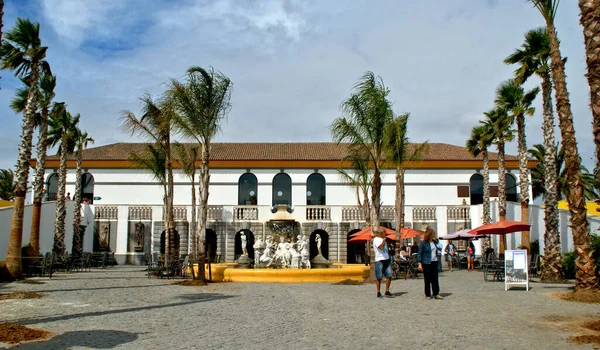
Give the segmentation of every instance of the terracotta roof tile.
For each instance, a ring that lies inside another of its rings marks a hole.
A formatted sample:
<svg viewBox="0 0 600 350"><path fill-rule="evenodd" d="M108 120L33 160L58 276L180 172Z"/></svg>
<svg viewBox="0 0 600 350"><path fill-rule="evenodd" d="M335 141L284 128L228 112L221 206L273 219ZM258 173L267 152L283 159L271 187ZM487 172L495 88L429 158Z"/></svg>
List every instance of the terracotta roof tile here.
<svg viewBox="0 0 600 350"><path fill-rule="evenodd" d="M296 160L323 161L340 160L347 154L348 144L338 144L331 142L311 142L309 143L213 143L211 153L211 160ZM127 160L132 152L143 152L147 143L116 143L87 149L83 151L83 160ZM482 155L474 158L468 153L465 147L441 143L430 143L427 153L423 160L449 161L482 160ZM497 153L490 152L489 156L490 160L497 160ZM505 160L519 160L516 156L507 155ZM58 159L58 155L47 156L48 160ZM74 160L76 155L72 154L67 159ZM196 145L191 142L185 145Z"/></svg>

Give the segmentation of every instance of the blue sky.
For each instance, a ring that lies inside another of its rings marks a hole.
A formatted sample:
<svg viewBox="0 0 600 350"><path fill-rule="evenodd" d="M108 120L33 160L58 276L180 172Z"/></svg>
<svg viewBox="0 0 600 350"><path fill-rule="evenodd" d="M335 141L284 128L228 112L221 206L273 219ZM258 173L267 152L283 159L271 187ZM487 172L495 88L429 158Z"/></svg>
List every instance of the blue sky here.
<svg viewBox="0 0 600 350"><path fill-rule="evenodd" d="M428 141L464 145L471 129L493 105L495 89L502 81L511 77L514 67L503 65L502 60L522 43L525 31L544 24L538 12L526 0L393 0L389 1L335 0L230 0L226 1L188 0L22 0L5 2L4 31L10 30L18 16L40 22L43 44L49 47L47 58L57 76L56 101L65 101L71 113L81 113L81 124L100 145L134 140L118 130L120 110L139 111L138 98L145 93L160 94L169 78L180 78L189 66L214 66L233 80L232 109L216 141L227 142L284 142L331 141L328 125L340 115L339 105L349 95L352 86L363 73L369 70L382 77L390 89L395 112L411 112L409 136L415 142ZM580 152L587 167L592 168L593 144L583 41L576 1L562 1L556 24L562 44L562 55L568 57L567 76ZM7 108L18 84L9 71L2 71L0 98L1 137L0 168L12 168L15 162L22 118ZM536 115L527 120L528 146L541 142L541 98L537 98ZM516 141L506 149L516 154ZM529 88L540 83L532 79Z"/></svg>

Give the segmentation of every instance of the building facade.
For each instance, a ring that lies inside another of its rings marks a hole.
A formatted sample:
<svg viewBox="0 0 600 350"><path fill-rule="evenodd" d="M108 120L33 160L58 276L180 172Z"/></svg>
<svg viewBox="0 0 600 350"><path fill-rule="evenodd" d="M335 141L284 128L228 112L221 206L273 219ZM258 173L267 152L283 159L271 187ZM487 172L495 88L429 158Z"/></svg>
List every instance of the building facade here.
<svg viewBox="0 0 600 350"><path fill-rule="evenodd" d="M323 255L332 262L359 263L364 259L364 244L348 243L348 236L365 226L364 215L357 202L356 189L342 180L338 169L353 172L343 160L349 145L330 143L215 143L211 149L208 221L206 237L212 261L233 262L241 253L240 232L246 233L249 248L257 235L264 237L271 233L270 221L276 205L288 205L290 214L296 222L297 230L310 238L312 255L316 254L314 238L317 233L321 236ZM164 251L164 237L163 190L148 170L137 168L128 156L133 152L142 155L145 143L119 143L87 149L83 153L83 197L88 199L93 218L84 240L85 250L114 252L119 263L140 263L145 254ZM405 179L406 204L405 209L405 225L420 229L430 226L440 236L465 228L475 227L481 224L483 193L482 160L470 156L464 147L433 143L421 162L407 164ZM175 219L180 253L185 254L191 249L191 182L176 165L174 172L174 188ZM382 225L396 228L394 207L396 191L394 168L387 164L382 174L381 215ZM518 158L506 156L507 201L518 202ZM49 156L46 165L47 201L52 202L57 191L58 158ZM497 196L497 169L496 154L490 154L490 183L493 196ZM73 195L75 190L75 158L68 157L67 191Z"/></svg>

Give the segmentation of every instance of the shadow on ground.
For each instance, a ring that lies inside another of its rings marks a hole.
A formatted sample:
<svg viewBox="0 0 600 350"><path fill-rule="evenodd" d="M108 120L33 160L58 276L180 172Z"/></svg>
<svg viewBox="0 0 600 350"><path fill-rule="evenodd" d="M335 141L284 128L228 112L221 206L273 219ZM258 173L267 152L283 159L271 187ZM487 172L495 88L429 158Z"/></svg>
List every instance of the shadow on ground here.
<svg viewBox="0 0 600 350"><path fill-rule="evenodd" d="M29 350L40 349L65 349L73 347L87 347L99 349L109 349L117 346L123 344L137 340L138 335L134 333L114 330L89 330L87 331L73 331L58 335L48 340L22 344L17 347L20 349L25 349Z"/></svg>
<svg viewBox="0 0 600 350"><path fill-rule="evenodd" d="M144 311L156 309L161 309L181 306L193 304L201 302L207 302L215 300L226 299L231 298L235 296L217 294L213 293L200 293L196 294L186 294L178 296L177 297L188 301L186 301L164 304L152 305L146 306L112 310L69 314L54 316L34 318L11 320L10 322L24 325L28 325L69 320L86 317L90 317L124 313Z"/></svg>

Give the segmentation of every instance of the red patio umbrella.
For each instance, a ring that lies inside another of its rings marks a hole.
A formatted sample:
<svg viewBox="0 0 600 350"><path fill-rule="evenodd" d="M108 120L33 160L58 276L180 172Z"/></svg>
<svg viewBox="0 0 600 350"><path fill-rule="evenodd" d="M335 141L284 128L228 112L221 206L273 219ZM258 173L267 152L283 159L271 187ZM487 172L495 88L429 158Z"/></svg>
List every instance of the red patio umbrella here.
<svg viewBox="0 0 600 350"><path fill-rule="evenodd" d="M502 220L494 223L486 224L469 231L477 236L492 234L505 235L509 233L524 231L529 231L531 225L522 222Z"/></svg>
<svg viewBox="0 0 600 350"><path fill-rule="evenodd" d="M423 231L418 230L406 227L405 227L401 229L400 236L401 239L409 239L424 235L425 232Z"/></svg>
<svg viewBox="0 0 600 350"><path fill-rule="evenodd" d="M373 231L369 228L366 228L350 236L351 238L347 241L352 243L359 242L366 242L372 240L373 237L371 233ZM386 238L393 240L397 239L396 238L396 235L394 230L389 229L381 227L382 231L386 232Z"/></svg>
<svg viewBox="0 0 600 350"><path fill-rule="evenodd" d="M371 236L372 236L372 227L368 226L370 227L366 227L359 231L350 235L352 238L357 236L361 236L367 234ZM391 229L381 226L380 225L380 230L385 232L387 236L388 235L393 234L395 235L395 231Z"/></svg>

